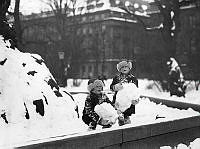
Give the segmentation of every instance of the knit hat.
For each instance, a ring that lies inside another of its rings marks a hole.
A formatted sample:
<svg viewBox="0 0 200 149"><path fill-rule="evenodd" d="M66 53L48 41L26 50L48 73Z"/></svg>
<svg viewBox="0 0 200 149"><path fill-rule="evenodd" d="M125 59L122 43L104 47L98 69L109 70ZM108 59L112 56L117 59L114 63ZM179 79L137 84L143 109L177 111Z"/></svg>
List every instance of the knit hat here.
<svg viewBox="0 0 200 149"><path fill-rule="evenodd" d="M90 93L95 87L99 87L99 86L103 88L104 85L102 81L97 79L92 79L88 81L88 87L87 88Z"/></svg>
<svg viewBox="0 0 200 149"><path fill-rule="evenodd" d="M117 64L117 69L120 73L120 69L124 66L126 66L130 68L128 69L132 69L132 63L127 61L122 61Z"/></svg>

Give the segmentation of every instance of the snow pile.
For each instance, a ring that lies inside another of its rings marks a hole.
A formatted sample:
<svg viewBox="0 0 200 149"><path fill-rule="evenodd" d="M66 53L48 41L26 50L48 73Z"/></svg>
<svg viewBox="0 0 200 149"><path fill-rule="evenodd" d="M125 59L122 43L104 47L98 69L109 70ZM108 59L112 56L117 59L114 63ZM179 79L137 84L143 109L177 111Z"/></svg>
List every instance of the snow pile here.
<svg viewBox="0 0 200 149"><path fill-rule="evenodd" d="M141 90L143 95L154 97L165 99L171 100L174 101L178 101L190 103L196 104L200 104L200 99L199 101L200 93L200 92L196 90L195 89L195 82L193 81L186 81L187 86L186 90L185 99L184 97L170 96L170 93L166 91L163 91L160 83L156 81L144 79L145 80L139 80L139 87Z"/></svg>
<svg viewBox="0 0 200 149"><path fill-rule="evenodd" d="M111 104L107 103L103 102L105 103L99 104L101 105L96 105L94 111L95 109L95 111L99 116L105 120L109 120L109 122L112 122L114 124L116 121L118 117L118 116L117 112Z"/></svg>
<svg viewBox="0 0 200 149"><path fill-rule="evenodd" d="M137 100L140 97L141 93L140 95L140 90L138 89L134 83L124 83L123 85L123 89L119 91L118 92L116 96L116 104L117 108L123 112L127 109L129 108L133 101Z"/></svg>
<svg viewBox="0 0 200 149"><path fill-rule="evenodd" d="M190 108L186 110L183 109L181 110L177 108L171 108L161 104L156 104L156 103L151 101L147 98L141 98L139 102L136 106L136 114L135 114L131 116L131 120L135 123L133 123L134 126L138 126L142 124L150 124L162 122L175 120L179 119L186 118L194 116L200 116L200 113Z"/></svg>
<svg viewBox="0 0 200 149"><path fill-rule="evenodd" d="M14 142L20 140L33 139L38 138L42 136L44 137L51 136L54 132L54 136L58 132L65 132L75 130L76 128L72 129L68 126L78 120L77 112L76 111L77 107L75 103L65 90L61 89L57 84L53 77L44 63L43 59L37 54L23 53L16 49L11 49L9 41L4 41L0 35L0 133L0 145Z"/></svg>
<svg viewBox="0 0 200 149"><path fill-rule="evenodd" d="M200 145L200 138L195 139L192 143L191 141L189 146L188 146L184 144L180 143L181 144L178 144L176 148L179 149L199 149ZM171 149L171 147L169 146L164 146L160 147L160 149Z"/></svg>

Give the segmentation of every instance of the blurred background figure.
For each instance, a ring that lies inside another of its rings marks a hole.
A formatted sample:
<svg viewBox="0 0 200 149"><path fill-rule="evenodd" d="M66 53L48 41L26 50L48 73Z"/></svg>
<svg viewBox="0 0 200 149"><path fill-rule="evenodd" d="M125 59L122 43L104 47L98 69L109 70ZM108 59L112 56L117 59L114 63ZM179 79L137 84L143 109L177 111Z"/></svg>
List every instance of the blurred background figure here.
<svg viewBox="0 0 200 149"><path fill-rule="evenodd" d="M169 79L168 77L168 82L170 94L170 96L175 95L179 97L183 96L184 97L185 97L185 93L186 87L184 77L179 66L177 62L174 57L173 59L172 56L169 60L168 62L167 60L167 64L169 71L168 75Z"/></svg>

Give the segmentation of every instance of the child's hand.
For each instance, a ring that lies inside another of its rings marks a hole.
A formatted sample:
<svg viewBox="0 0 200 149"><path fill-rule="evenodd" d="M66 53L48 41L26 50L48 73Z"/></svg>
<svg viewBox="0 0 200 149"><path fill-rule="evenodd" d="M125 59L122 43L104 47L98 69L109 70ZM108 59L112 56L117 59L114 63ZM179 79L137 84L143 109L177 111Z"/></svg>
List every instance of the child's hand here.
<svg viewBox="0 0 200 149"><path fill-rule="evenodd" d="M132 105L135 105L139 103L139 99L135 100L132 100Z"/></svg>
<svg viewBox="0 0 200 149"><path fill-rule="evenodd" d="M119 83L115 85L114 88L115 91L119 91L119 90L123 89L123 87L122 83Z"/></svg>
<svg viewBox="0 0 200 149"><path fill-rule="evenodd" d="M112 123L113 122L108 121L110 120L106 120L102 118L101 118L99 122L100 125L108 125Z"/></svg>
<svg viewBox="0 0 200 149"><path fill-rule="evenodd" d="M119 115L118 119L122 121L124 121L124 115L123 114L119 114Z"/></svg>

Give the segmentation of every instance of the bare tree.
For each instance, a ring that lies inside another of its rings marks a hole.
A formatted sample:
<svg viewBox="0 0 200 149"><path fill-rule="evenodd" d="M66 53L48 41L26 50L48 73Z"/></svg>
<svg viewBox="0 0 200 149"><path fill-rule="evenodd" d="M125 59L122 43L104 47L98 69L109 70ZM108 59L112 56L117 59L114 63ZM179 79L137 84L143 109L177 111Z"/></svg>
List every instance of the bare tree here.
<svg viewBox="0 0 200 149"><path fill-rule="evenodd" d="M75 39L74 37L75 31L75 26L71 25L71 26L68 25L71 24L76 24L74 16L76 15L76 8L77 0L40 0L43 2L47 4L51 9L55 17L55 23L57 32L59 36L60 47L61 49L59 50L67 49L68 60L70 60L73 54L73 51L70 45L76 45L71 43L74 42L74 40L70 40L70 38ZM71 31L70 33L69 30ZM70 18L72 19L69 19ZM70 27L70 29L69 28Z"/></svg>
<svg viewBox="0 0 200 149"><path fill-rule="evenodd" d="M77 42L76 34L77 26L77 22L75 18L77 7L77 1L79 0L40 0L43 2L47 4L50 8L53 13L55 20L55 28L58 35L58 39L56 40L57 41L49 39L54 42L54 44L58 45L59 49L57 50L64 52L65 52L65 61L62 62L62 67L69 66L67 67L71 66L74 58L72 57L76 56ZM61 76L61 80L63 80L62 78ZM64 68L61 69L64 70Z"/></svg>
<svg viewBox="0 0 200 149"><path fill-rule="evenodd" d="M136 3L139 1L135 0L120 0L119 6L118 4L118 6L137 19L143 26L146 31L160 31L162 35L163 39L164 42L165 40L165 48L168 54L167 58L168 57L171 57L169 56L175 57L176 51L176 42L177 36L180 30L180 17L179 19L180 11L181 7L187 6L193 4L195 4L196 0L154 0L154 3L150 4L158 7L159 13L162 17L162 22L160 22L160 24L154 26L149 27L143 20L136 12L139 10L141 10L141 6L137 6ZM141 2L140 5L142 5ZM119 0L115 0L118 1L119 1Z"/></svg>
<svg viewBox="0 0 200 149"><path fill-rule="evenodd" d="M2 35L3 36L5 40L10 40L11 45L11 49L12 48L16 47L16 43L17 43L15 31L12 27L11 28L7 22L6 14L8 13L8 9L10 5L10 0L1 0L0 3L0 35Z"/></svg>
<svg viewBox="0 0 200 149"><path fill-rule="evenodd" d="M22 30L21 26L20 13L19 6L20 8L20 0L15 0L15 4L14 11L13 16L14 14L14 25L16 32L17 41L18 49L21 49L19 50L23 51L23 48L22 43L23 45L22 41L23 43L22 39L23 41L22 36Z"/></svg>
<svg viewBox="0 0 200 149"><path fill-rule="evenodd" d="M20 51L24 51L23 48L23 42L22 35L23 33L21 25L20 14L20 0L15 0L14 3L14 10L12 13L11 11L7 11L10 16L14 18L14 23L13 21L14 26L13 26L15 30L16 34L17 46Z"/></svg>
<svg viewBox="0 0 200 149"><path fill-rule="evenodd" d="M162 58L161 64L161 68L163 73L156 73L157 70L152 74L155 79L160 81L161 85L165 87L166 81L164 81L166 78L166 71L165 67L166 63L162 64L164 62L170 57L176 57L177 37L179 33L181 28L180 17L180 13L181 9L185 6L193 6L198 5L197 0L154 0L154 2L148 4L144 4L142 0L115 0L115 2L118 2L118 7L122 9L129 14L139 22L143 27L145 31L158 32L161 34L163 40L165 53ZM151 14L149 17L145 11L147 10L147 6L153 6L157 8L157 13L161 18L159 23L152 26L145 21L141 15L144 16L144 15L150 19L151 19ZM139 11L141 13L136 13ZM143 6L146 5L145 7Z"/></svg>

